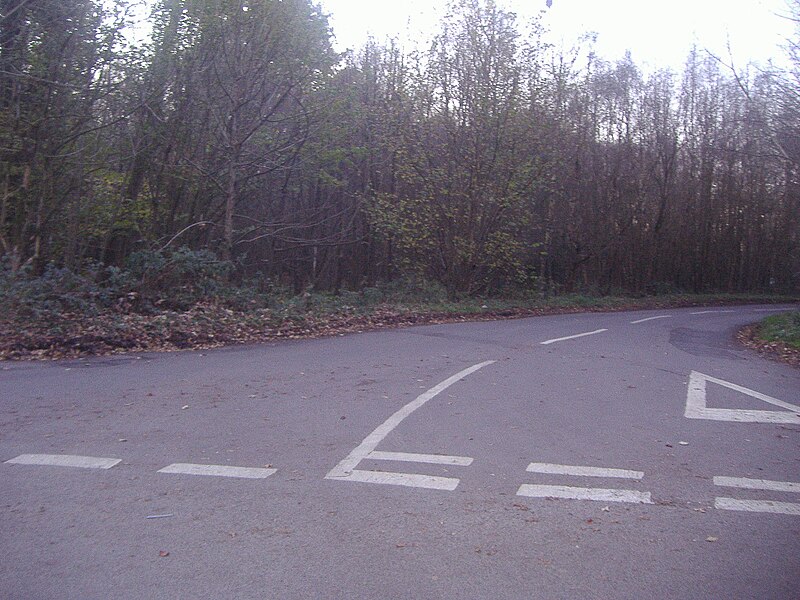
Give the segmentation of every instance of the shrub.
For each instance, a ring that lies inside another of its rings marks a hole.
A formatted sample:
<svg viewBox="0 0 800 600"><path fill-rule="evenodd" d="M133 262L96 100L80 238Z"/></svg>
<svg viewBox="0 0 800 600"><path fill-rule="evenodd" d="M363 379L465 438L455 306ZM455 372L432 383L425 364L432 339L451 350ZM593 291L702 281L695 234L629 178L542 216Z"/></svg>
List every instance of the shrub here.
<svg viewBox="0 0 800 600"><path fill-rule="evenodd" d="M220 295L234 266L230 262L219 260L213 252L206 250L193 250L183 247L168 253L156 251L141 251L131 254L126 263L126 268L130 277L136 282L136 290L143 300L159 305L165 304L175 309L184 309L200 300L214 298Z"/></svg>
<svg viewBox="0 0 800 600"><path fill-rule="evenodd" d="M75 273L68 269L48 264L41 276L36 277L26 268L14 274L8 269L0 266L0 303L12 316L25 319L40 319L49 320L67 312L78 312L90 315L96 314L99 307L110 305L116 296L116 291L106 285L99 285L91 278Z"/></svg>

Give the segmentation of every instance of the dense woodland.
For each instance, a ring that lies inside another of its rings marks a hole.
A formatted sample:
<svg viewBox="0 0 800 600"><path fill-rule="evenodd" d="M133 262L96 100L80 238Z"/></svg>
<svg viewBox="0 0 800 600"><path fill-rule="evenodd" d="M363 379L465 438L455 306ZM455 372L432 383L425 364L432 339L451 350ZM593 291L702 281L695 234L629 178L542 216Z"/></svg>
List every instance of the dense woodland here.
<svg viewBox="0 0 800 600"><path fill-rule="evenodd" d="M697 48L688 54L683 72L641 70L630 57L609 63L593 55L591 35L574 48L554 48L542 42L540 22L522 23L493 0L455 0L431 45L412 50L378 41L345 56L333 53L326 16L309 0L159 0L152 9L146 43L129 41L143 32L131 26L133 11L121 0L0 0L0 260L6 273L43 273L49 265L97 275L176 251L210 253L231 266L226 272L232 283L259 280L301 291L354 289L413 278L440 283L451 294L502 294L522 290L584 290L648 293L664 291L797 291L800 277L800 33L787 42L788 67L740 65ZM787 16L800 24L800 0L787 4Z"/></svg>

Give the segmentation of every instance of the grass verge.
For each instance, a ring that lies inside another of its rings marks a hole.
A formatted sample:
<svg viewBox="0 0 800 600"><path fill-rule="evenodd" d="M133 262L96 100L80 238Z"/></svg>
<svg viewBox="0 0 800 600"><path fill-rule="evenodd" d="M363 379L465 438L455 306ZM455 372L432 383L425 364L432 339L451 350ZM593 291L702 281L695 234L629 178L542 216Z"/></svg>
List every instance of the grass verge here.
<svg viewBox="0 0 800 600"><path fill-rule="evenodd" d="M800 351L800 311L796 311L766 317L762 322L760 326L759 337L767 342L779 342Z"/></svg>
<svg viewBox="0 0 800 600"><path fill-rule="evenodd" d="M737 337L742 343L767 357L800 367L800 311L792 311L767 317L757 324L747 326L740 331Z"/></svg>
<svg viewBox="0 0 800 600"><path fill-rule="evenodd" d="M409 325L514 318L538 315L757 303L797 302L797 298L781 296L750 294L677 294L635 298L616 296L595 297L582 295L566 295L533 299L466 299L455 303L438 297L422 299L400 295L378 294L368 289L363 292L348 292L341 294L310 294L272 299L267 305L260 303L251 307L233 308L217 302L197 303L185 309L151 309L146 312L137 312L118 303L104 308L93 305L91 310L80 310L78 306L36 312L22 311L0 313L0 359L53 359L132 352L211 348L228 345L286 339L312 338Z"/></svg>

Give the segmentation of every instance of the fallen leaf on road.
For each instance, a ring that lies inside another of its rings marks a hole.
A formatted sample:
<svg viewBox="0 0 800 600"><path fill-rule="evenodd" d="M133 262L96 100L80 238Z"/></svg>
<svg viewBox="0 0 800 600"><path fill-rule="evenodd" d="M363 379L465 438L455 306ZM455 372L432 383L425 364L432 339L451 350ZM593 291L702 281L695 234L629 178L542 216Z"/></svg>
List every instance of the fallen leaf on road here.
<svg viewBox="0 0 800 600"><path fill-rule="evenodd" d="M170 553L167 551L162 550L160 551L159 552L159 557L168 557Z"/></svg>
<svg viewBox="0 0 800 600"><path fill-rule="evenodd" d="M708 536L706 539L707 542L715 542L720 538L712 536Z"/></svg>

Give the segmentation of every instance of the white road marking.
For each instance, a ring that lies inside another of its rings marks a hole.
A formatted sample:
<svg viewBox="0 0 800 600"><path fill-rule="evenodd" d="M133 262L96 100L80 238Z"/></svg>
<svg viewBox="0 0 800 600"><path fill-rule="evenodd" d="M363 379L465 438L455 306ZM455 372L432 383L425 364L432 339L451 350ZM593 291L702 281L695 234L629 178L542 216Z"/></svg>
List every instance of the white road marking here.
<svg viewBox="0 0 800 600"><path fill-rule="evenodd" d="M685 411L685 417L695 419L704 419L722 421L768 423L785 423L800 424L800 406L779 400L753 390L719 379L697 372L692 370L689 381ZM706 407L706 381L711 382L758 399L775 406L781 407L794 412L756 410L711 408Z"/></svg>
<svg viewBox="0 0 800 600"><path fill-rule="evenodd" d="M717 476L712 478L715 486L734 487L744 489L761 490L800 493L800 483L776 481L757 479Z"/></svg>
<svg viewBox="0 0 800 600"><path fill-rule="evenodd" d="M668 318L672 318L672 315L662 315L658 316L655 316L641 319L629 322L632 324L637 324L649 321L660 319Z"/></svg>
<svg viewBox="0 0 800 600"><path fill-rule="evenodd" d="M594 331L582 333L564 337L547 340L539 343L542 345L548 345L554 343L583 337L593 335L607 331L607 329L599 329Z"/></svg>
<svg viewBox="0 0 800 600"><path fill-rule="evenodd" d="M365 459L376 460L398 461L461 466L468 466L472 464L473 458L467 457L440 455L422 454L399 452L392 452L372 451Z"/></svg>
<svg viewBox="0 0 800 600"><path fill-rule="evenodd" d="M349 481L368 483L385 484L450 491L453 491L458 485L460 480L457 478L441 477L406 473L384 472L357 470L352 470L346 478Z"/></svg>
<svg viewBox="0 0 800 600"><path fill-rule="evenodd" d="M174 463L157 471L160 473L198 475L252 479L264 479L275 473L277 469L271 468L258 468L218 465L179 463Z"/></svg>
<svg viewBox="0 0 800 600"><path fill-rule="evenodd" d="M12 464L70 467L96 469L109 469L121 462L121 459L107 458L86 456L70 455L28 454L24 454L4 462Z"/></svg>
<svg viewBox="0 0 800 600"><path fill-rule="evenodd" d="M764 309L753 309L754 312L787 312L793 310L792 308L768 308Z"/></svg>
<svg viewBox="0 0 800 600"><path fill-rule="evenodd" d="M646 504L652 504L650 492L642 492L630 490L573 487L569 486L522 484L516 495L521 496L539 498L552 498L599 501L604 502L620 502Z"/></svg>
<svg viewBox="0 0 800 600"><path fill-rule="evenodd" d="M730 313L734 313L737 311L733 310L707 310L705 311L692 312L689 314L693 315L716 314Z"/></svg>
<svg viewBox="0 0 800 600"><path fill-rule="evenodd" d="M765 500L742 500L725 497L716 497L714 505L716 509L724 510L767 513L782 514L800 516L800 504Z"/></svg>
<svg viewBox="0 0 800 600"><path fill-rule="evenodd" d="M373 452L381 441L405 419L414 412L440 393L462 379L486 366L492 364L497 361L489 360L472 366L457 373L421 394L414 400L398 410L364 439L353 451L326 474L325 479L338 479L343 480L366 481L364 474L355 476L355 470L359 463ZM374 476L370 475L366 478L375 483L393 483L397 485L413 485L432 481L427 476L397 477L386 478L382 481L376 481ZM448 486L434 489L450 489ZM420 487L431 487L424 485L416 485ZM459 480L455 479L455 486ZM360 473L373 473L363 471Z"/></svg>
<svg viewBox="0 0 800 600"><path fill-rule="evenodd" d="M531 463L526 470L534 473L555 474L580 476L635 479L643 479L644 472L638 471L610 468L604 468L585 466L575 466L544 463Z"/></svg>

